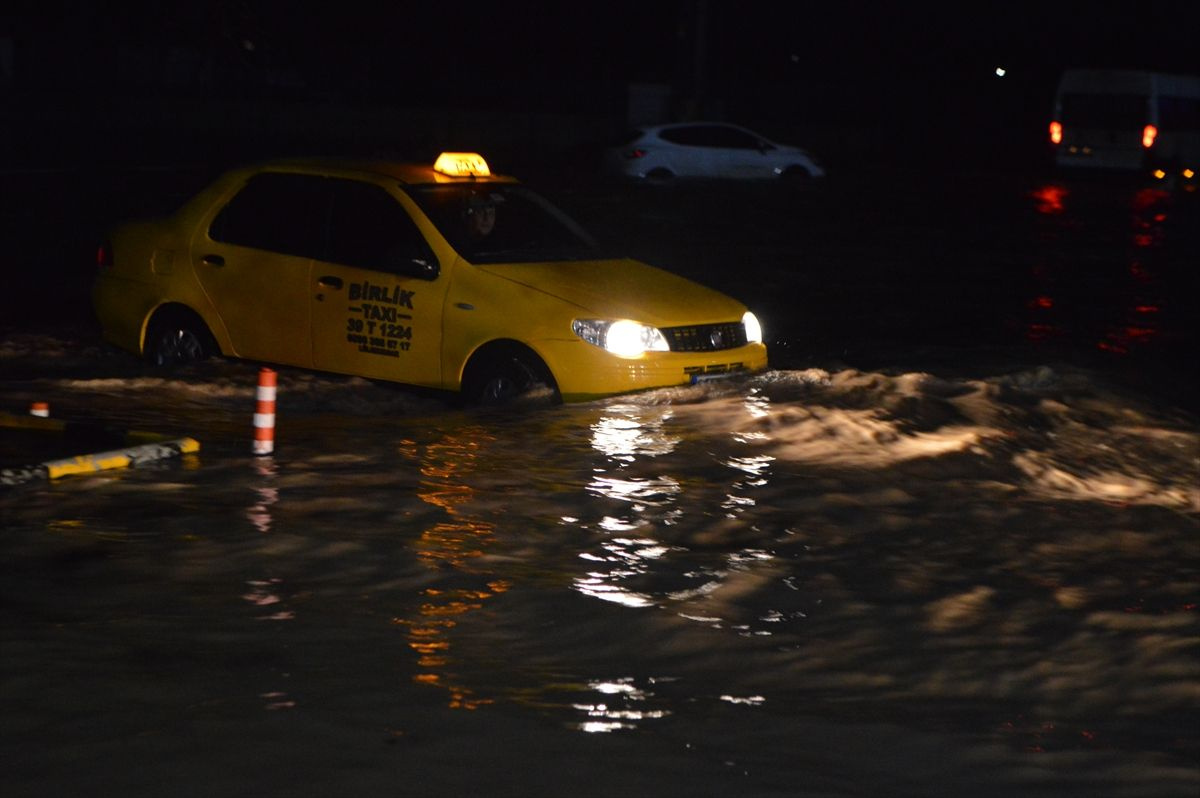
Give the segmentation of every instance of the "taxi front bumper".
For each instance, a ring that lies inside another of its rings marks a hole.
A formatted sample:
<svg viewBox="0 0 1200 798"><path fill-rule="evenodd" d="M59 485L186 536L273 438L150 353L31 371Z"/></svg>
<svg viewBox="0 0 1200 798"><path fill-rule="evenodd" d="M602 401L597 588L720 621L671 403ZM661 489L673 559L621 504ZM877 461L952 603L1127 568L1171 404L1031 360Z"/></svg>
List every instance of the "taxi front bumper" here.
<svg viewBox="0 0 1200 798"><path fill-rule="evenodd" d="M760 343L749 344L733 349L710 352L648 352L636 358L619 357L584 341L546 341L537 348L556 379L560 393L565 401L580 401L604 396L657 388L687 385L698 381L733 375L754 373L766 369L768 362L766 346Z"/></svg>

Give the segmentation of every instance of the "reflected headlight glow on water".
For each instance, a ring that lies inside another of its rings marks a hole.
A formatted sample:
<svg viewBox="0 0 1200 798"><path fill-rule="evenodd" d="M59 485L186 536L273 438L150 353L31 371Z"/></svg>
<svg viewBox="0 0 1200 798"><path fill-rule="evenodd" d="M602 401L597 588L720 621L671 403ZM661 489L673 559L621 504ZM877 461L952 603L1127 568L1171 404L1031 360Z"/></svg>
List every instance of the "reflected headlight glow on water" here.
<svg viewBox="0 0 1200 798"><path fill-rule="evenodd" d="M622 501L652 504L670 504L682 489L679 482L671 477L639 479L622 479L614 477L596 476L588 486L589 491L601 496Z"/></svg>
<svg viewBox="0 0 1200 798"><path fill-rule="evenodd" d="M616 405L605 409L605 414L591 426L592 436L591 443L594 449L623 462L632 462L639 456L653 457L671 453L680 441L680 437L664 434L663 427L672 417L671 410L663 408L645 408L632 405Z"/></svg>
<svg viewBox="0 0 1200 798"><path fill-rule="evenodd" d="M772 406L770 398L757 388L753 388L742 400L742 405L748 416L754 421L759 421L769 419L772 413ZM761 431L740 429L732 432L731 438L737 443L746 444L762 443L769 440L769 435Z"/></svg>
<svg viewBox="0 0 1200 798"><path fill-rule="evenodd" d="M606 573L590 573L583 577L577 578L573 584L574 589L587 596L633 608L642 608L654 606L654 603L649 596L632 591L628 591L609 581L614 575L618 577L632 575L632 571L621 574Z"/></svg>
<svg viewBox="0 0 1200 798"><path fill-rule="evenodd" d="M769 397L760 390L756 388L750 391L748 395L743 398L743 406L752 418L764 418L769 416L771 411L771 402Z"/></svg>
<svg viewBox="0 0 1200 798"><path fill-rule="evenodd" d="M667 710L645 709L640 706L655 695L636 687L629 678L610 681L594 681L587 683L590 689L600 694L599 700L589 703L574 703L573 708L584 713L589 719L578 724L577 729L589 733L604 733L636 727L634 721L663 718L670 714Z"/></svg>
<svg viewBox="0 0 1200 798"><path fill-rule="evenodd" d="M726 460L724 464L740 472L747 474L748 478L739 480L732 487L738 491L748 488L761 488L768 484L767 475L771 466L775 462L775 458L769 455L761 455L745 457L733 457ZM742 507L752 507L756 505L756 501L753 497L736 493L729 493L722 505L726 509L732 509Z"/></svg>
<svg viewBox="0 0 1200 798"><path fill-rule="evenodd" d="M638 577L645 573L649 562L664 557L670 549L651 538L613 538L603 544L604 556L585 553L580 554L581 558L594 562L612 564L608 571L593 570L576 579L573 584L574 589L587 596L630 607L639 608L654 606L655 600L647 594L630 590L621 585L622 581Z"/></svg>
<svg viewBox="0 0 1200 798"><path fill-rule="evenodd" d="M768 455L759 455L761 456L741 457L734 457L725 461L725 464L730 467L756 477L762 477L767 471L776 458Z"/></svg>

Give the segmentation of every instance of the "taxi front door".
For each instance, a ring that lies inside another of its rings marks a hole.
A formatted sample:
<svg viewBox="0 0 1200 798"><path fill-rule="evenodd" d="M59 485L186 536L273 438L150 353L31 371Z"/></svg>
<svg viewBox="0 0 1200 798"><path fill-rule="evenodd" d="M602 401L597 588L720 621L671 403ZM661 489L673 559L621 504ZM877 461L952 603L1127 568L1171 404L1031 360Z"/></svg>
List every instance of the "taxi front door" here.
<svg viewBox="0 0 1200 798"><path fill-rule="evenodd" d="M441 379L442 310L448 282L433 251L399 199L375 184L336 180L329 220L328 259L313 263L311 316L313 366L322 370L438 387Z"/></svg>

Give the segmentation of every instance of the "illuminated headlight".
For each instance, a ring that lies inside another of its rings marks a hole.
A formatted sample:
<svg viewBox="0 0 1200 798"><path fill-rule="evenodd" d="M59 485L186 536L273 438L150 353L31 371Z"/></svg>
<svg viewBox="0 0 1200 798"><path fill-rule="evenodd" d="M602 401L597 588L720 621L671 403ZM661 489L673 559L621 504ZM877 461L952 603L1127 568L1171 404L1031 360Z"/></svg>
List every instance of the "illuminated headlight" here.
<svg viewBox="0 0 1200 798"><path fill-rule="evenodd" d="M762 343L763 339L762 327L756 316L751 312L747 311L743 316L742 321L745 330L745 334L747 343Z"/></svg>
<svg viewBox="0 0 1200 798"><path fill-rule="evenodd" d="M636 357L647 351L670 351L667 342L659 329L627 320L575 320L572 324L573 331L582 339L620 357Z"/></svg>

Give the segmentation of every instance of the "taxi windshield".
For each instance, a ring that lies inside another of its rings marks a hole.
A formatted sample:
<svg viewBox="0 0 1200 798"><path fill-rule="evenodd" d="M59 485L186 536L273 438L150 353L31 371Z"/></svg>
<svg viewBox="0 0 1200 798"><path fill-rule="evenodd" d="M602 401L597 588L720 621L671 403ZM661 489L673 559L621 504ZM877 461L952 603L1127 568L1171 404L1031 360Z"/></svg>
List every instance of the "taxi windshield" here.
<svg viewBox="0 0 1200 798"><path fill-rule="evenodd" d="M542 197L518 184L504 183L473 182L406 186L409 193L452 246L466 259L476 263L541 262L600 258L598 245L580 226Z"/></svg>

